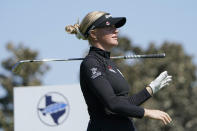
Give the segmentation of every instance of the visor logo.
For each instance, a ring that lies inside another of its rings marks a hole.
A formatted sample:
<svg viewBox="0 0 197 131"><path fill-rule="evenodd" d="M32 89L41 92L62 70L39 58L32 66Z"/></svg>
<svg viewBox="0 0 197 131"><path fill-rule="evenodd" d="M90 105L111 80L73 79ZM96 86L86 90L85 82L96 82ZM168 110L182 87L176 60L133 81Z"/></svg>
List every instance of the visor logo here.
<svg viewBox="0 0 197 131"><path fill-rule="evenodd" d="M109 15L105 15L105 16L107 19L113 16Z"/></svg>
<svg viewBox="0 0 197 131"><path fill-rule="evenodd" d="M111 22L106 21L106 25L108 25L109 27L110 23Z"/></svg>

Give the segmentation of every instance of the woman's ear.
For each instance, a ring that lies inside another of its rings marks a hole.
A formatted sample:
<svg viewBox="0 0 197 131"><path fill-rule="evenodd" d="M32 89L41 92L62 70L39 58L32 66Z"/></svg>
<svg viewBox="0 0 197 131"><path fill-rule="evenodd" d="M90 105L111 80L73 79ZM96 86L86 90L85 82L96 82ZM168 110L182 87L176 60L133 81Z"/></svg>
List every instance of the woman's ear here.
<svg viewBox="0 0 197 131"><path fill-rule="evenodd" d="M89 33L90 37L94 40L97 40L96 31L94 30L90 30L90 35Z"/></svg>

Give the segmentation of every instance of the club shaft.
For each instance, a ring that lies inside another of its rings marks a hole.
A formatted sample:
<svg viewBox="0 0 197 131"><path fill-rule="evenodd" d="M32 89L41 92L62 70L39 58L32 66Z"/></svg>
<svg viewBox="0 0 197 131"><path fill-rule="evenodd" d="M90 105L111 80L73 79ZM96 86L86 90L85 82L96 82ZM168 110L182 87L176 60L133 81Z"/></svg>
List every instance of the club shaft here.
<svg viewBox="0 0 197 131"><path fill-rule="evenodd" d="M18 62L13 66L12 71L16 73L17 72L19 71L22 64L24 63L39 62L43 62L58 61L73 61L78 60L82 60L85 58L70 58L68 59L49 59L33 60L22 60ZM165 53L161 54L157 54L141 55L135 55L119 56L115 56L109 58L113 59L131 59L146 58L163 58L165 57Z"/></svg>
<svg viewBox="0 0 197 131"><path fill-rule="evenodd" d="M109 57L112 59L128 59L143 58L164 58L165 56L165 54L151 54L149 55L133 55L123 56L119 56ZM35 60L25 60L19 61L23 63L28 62L42 62L57 61L71 61L78 60L82 60L85 58L71 58L67 59L49 59Z"/></svg>

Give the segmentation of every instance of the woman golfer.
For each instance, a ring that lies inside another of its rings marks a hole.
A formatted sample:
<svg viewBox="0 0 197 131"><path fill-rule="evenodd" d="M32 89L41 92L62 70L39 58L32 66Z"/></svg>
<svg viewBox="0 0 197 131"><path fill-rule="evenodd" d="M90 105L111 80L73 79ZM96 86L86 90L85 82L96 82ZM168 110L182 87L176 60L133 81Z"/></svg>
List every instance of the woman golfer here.
<svg viewBox="0 0 197 131"><path fill-rule="evenodd" d="M84 18L80 24L71 25L66 27L66 31L72 34L76 34L77 38L87 40L91 46L88 54L85 58L81 64L80 69L80 83L83 94L88 107L88 111L90 116L90 119L87 131L135 131L135 128L132 122L131 117L140 118L146 117L161 120L165 125L171 122L170 116L166 113L162 111L158 110L154 110L146 109L139 106L151 97L151 96L165 86L168 85L171 80L171 76L168 76L167 71L165 71L159 75L159 76L140 92L132 96L128 95L129 91L129 87L128 83L122 75L115 64L110 60L110 49L118 45L118 28L122 26L126 23L126 17L113 17L108 13L99 11L95 11L87 14Z"/></svg>

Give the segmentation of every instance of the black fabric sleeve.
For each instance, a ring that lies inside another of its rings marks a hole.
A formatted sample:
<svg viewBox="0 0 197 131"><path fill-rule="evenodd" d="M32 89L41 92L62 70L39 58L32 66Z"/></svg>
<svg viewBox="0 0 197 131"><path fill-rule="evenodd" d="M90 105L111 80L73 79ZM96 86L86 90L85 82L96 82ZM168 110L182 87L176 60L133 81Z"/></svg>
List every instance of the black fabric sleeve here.
<svg viewBox="0 0 197 131"><path fill-rule="evenodd" d="M113 90L113 89L110 84L106 78L106 75L104 69L96 59L91 58L87 60L85 60L83 61L81 67L82 72L80 73L83 73L82 76L85 77L85 81L88 85L88 86L96 96L104 105L107 108L111 111L125 116L131 117L142 118L144 115L144 109L133 104L132 105L129 99L122 98L118 96L117 97Z"/></svg>
<svg viewBox="0 0 197 131"><path fill-rule="evenodd" d="M146 89L145 87L143 90L138 93L131 96L129 98L130 103L138 106L142 104L151 97L151 96L147 90Z"/></svg>

